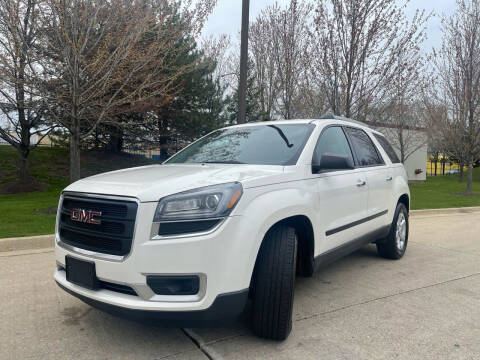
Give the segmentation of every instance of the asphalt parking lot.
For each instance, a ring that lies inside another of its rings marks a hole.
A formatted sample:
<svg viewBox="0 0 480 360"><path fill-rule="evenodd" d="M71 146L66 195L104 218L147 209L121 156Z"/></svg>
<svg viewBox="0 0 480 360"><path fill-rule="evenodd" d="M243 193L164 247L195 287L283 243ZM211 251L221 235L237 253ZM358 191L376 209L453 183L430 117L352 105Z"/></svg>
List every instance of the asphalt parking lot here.
<svg viewBox="0 0 480 360"><path fill-rule="evenodd" d="M374 246L369 246L325 268L310 279L297 279L293 331L285 342L266 341L254 337L242 321L225 328L207 329L168 329L131 322L110 316L94 309L60 290L53 281L54 257L51 249L0 253L0 359L284 359L480 359L480 212L465 210L459 212L438 214L432 213L417 213L412 217L409 247L406 256L400 261L389 261L377 257Z"/></svg>

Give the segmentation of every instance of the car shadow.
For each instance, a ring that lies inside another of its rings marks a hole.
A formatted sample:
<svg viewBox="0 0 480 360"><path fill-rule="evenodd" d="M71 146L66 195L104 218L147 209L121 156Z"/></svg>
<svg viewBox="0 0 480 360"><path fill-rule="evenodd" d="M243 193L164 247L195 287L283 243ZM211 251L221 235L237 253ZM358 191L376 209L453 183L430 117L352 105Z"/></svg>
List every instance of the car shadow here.
<svg viewBox="0 0 480 360"><path fill-rule="evenodd" d="M180 328L169 322L168 323L152 319L148 321L144 320L125 319L116 315L108 314L96 309L94 309L81 319L82 324L84 328L95 328L98 324L99 319L103 319L111 329L127 328L137 336L154 331L168 336L169 334L178 336L178 331L184 332L186 336L196 338L200 341L205 344L235 337L252 335L250 328L250 317L252 305L249 301L244 312L240 318L233 320L225 320L220 323L209 323L189 328L185 332L184 328ZM339 277L337 273L346 273L355 272L382 261L378 256L374 245L368 245L337 261L322 267L310 278L297 277L296 282L296 299L313 296L307 289L321 289L325 286L331 286L331 282L329 279L331 275ZM73 323L79 322L77 316L75 316ZM117 335L114 330L111 334L112 338Z"/></svg>

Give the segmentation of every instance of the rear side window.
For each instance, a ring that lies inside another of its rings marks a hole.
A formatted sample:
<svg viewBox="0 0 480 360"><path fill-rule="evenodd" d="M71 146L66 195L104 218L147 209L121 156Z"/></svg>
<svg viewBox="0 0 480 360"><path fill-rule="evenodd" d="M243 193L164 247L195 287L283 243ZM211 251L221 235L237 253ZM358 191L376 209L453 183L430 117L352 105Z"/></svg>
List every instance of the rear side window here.
<svg viewBox="0 0 480 360"><path fill-rule="evenodd" d="M372 141L365 131L357 128L346 127L346 131L349 136L356 155L357 156L358 166L370 166L383 165L384 163Z"/></svg>
<svg viewBox="0 0 480 360"><path fill-rule="evenodd" d="M378 134L374 134L375 137L381 145L385 152L386 152L392 163L399 163L401 162L393 148L387 140L386 138Z"/></svg>
<svg viewBox="0 0 480 360"><path fill-rule="evenodd" d="M315 151L316 160L320 161L323 154L328 153L333 153L347 156L351 160L353 165L353 158L351 150L345 135L341 127L336 126L334 127L330 127L324 130L321 135L316 146Z"/></svg>

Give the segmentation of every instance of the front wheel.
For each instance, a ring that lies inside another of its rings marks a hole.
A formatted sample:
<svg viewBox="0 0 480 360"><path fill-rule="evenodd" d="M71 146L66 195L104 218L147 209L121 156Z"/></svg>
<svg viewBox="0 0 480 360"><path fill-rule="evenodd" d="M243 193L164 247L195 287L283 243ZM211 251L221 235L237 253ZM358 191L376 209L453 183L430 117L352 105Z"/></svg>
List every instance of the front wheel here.
<svg viewBox="0 0 480 360"><path fill-rule="evenodd" d="M261 337L276 340L283 340L287 338L291 330L292 324L292 313L296 267L297 249L297 237L294 229L284 225L279 225L268 231L262 244L254 273L252 293L253 304L252 311L252 325L254 333Z"/></svg>
<svg viewBox="0 0 480 360"><path fill-rule="evenodd" d="M400 203L397 206L389 234L386 238L376 244L378 253L382 257L396 260L402 258L406 250L408 241L409 225L409 221L408 212L404 204Z"/></svg>

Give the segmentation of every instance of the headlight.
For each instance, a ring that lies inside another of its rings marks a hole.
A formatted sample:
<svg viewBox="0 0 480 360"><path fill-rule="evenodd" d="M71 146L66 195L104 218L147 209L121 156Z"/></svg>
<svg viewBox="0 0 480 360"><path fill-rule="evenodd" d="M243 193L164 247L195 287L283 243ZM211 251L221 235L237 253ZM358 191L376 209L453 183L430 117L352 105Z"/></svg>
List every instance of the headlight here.
<svg viewBox="0 0 480 360"><path fill-rule="evenodd" d="M229 215L239 200L243 192L242 184L238 183L229 183L225 184L205 187L184 192L165 197L160 200L155 213L154 220L155 223L171 221L194 219L207 219L224 217Z"/></svg>

